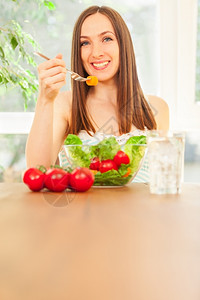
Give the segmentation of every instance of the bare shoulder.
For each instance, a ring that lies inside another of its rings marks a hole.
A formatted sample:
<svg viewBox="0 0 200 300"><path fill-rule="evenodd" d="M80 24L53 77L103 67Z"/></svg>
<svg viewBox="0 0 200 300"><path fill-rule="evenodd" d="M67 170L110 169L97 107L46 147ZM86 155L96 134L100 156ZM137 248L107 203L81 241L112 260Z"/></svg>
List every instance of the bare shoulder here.
<svg viewBox="0 0 200 300"><path fill-rule="evenodd" d="M72 94L70 90L68 91L64 91L59 93L55 100L54 105L54 112L59 114L61 115L65 118L69 120L71 109L72 98Z"/></svg>
<svg viewBox="0 0 200 300"><path fill-rule="evenodd" d="M149 102L151 108L153 112L157 125L157 129L164 130L168 130L169 128L169 109L168 105L165 100L160 97L153 95L148 95L146 96Z"/></svg>
<svg viewBox="0 0 200 300"><path fill-rule="evenodd" d="M153 95L148 95L146 96L150 104L156 106L154 107L159 108L168 109L168 105L165 100L160 97Z"/></svg>

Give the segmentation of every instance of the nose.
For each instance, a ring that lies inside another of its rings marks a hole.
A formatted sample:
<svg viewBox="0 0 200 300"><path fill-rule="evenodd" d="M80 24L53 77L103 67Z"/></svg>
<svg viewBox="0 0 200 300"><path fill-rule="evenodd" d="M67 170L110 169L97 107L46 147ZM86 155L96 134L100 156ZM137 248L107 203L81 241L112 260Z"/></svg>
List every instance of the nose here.
<svg viewBox="0 0 200 300"><path fill-rule="evenodd" d="M101 43L94 43L92 49L92 54L93 58L98 58L102 56L103 56L103 50L101 45L99 44Z"/></svg>

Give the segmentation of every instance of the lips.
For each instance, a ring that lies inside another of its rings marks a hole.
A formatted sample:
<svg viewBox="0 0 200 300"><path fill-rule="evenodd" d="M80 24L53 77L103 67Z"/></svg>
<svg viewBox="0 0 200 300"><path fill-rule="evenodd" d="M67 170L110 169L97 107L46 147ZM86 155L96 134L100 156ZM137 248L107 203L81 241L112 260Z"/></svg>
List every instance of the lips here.
<svg viewBox="0 0 200 300"><path fill-rule="evenodd" d="M108 64L109 66L110 61L105 61L101 62L94 62L90 64L92 65L94 69L98 70L102 70L106 68L107 68Z"/></svg>

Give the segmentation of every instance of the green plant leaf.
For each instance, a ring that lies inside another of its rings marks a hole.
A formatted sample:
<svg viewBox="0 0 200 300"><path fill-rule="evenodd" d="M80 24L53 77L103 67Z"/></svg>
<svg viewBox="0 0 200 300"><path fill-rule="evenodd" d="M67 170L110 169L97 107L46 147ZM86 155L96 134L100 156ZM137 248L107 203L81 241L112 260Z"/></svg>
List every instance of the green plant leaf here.
<svg viewBox="0 0 200 300"><path fill-rule="evenodd" d="M3 59L5 59L5 55L3 50L1 46L0 49L0 57Z"/></svg>
<svg viewBox="0 0 200 300"><path fill-rule="evenodd" d="M50 10L55 10L56 7L54 3L50 1L44 1L44 5Z"/></svg>
<svg viewBox="0 0 200 300"><path fill-rule="evenodd" d="M28 19L23 17L23 16L19 18L19 14L20 10L27 9L27 4L33 1L27 0L23 1L15 0L9 0L11 5L7 7L5 5L6 15L2 11L2 17L0 29L0 84L2 93L5 94L9 89L13 89L19 90L24 101L25 110L31 99L36 101L36 93L38 89L38 82L36 72L36 63L33 55L33 51L40 51L40 46L32 35L24 30L24 19L31 22L36 16L40 22L40 19L46 19L48 14L52 14L51 10L55 9L54 0L34 0L37 4L39 9L33 9L33 16L31 9Z"/></svg>
<svg viewBox="0 0 200 300"><path fill-rule="evenodd" d="M14 51L18 45L18 42L14 36L11 38L11 44Z"/></svg>

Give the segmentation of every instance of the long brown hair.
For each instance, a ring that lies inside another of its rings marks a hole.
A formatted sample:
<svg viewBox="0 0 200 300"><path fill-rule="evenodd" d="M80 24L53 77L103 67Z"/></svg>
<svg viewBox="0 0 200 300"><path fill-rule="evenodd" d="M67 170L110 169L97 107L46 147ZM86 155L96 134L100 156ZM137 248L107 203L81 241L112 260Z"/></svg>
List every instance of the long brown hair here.
<svg viewBox="0 0 200 300"><path fill-rule="evenodd" d="M130 132L132 125L141 130L145 130L145 127L149 129L156 129L156 123L150 107L145 98L139 82L137 73L134 50L130 33L124 21L118 12L106 6L91 6L82 12L77 21L74 27L72 42L71 65L72 70L78 73L83 77L87 77L88 75L83 66L81 58L80 41L81 28L84 21L87 17L98 12L108 17L114 29L119 46L119 50L120 56L119 60L118 81L117 108L119 131L120 134ZM91 131L96 132L86 107L87 95L90 87L85 84L72 80L72 105L71 118L68 129L67 128L68 133L78 134L82 130Z"/></svg>

